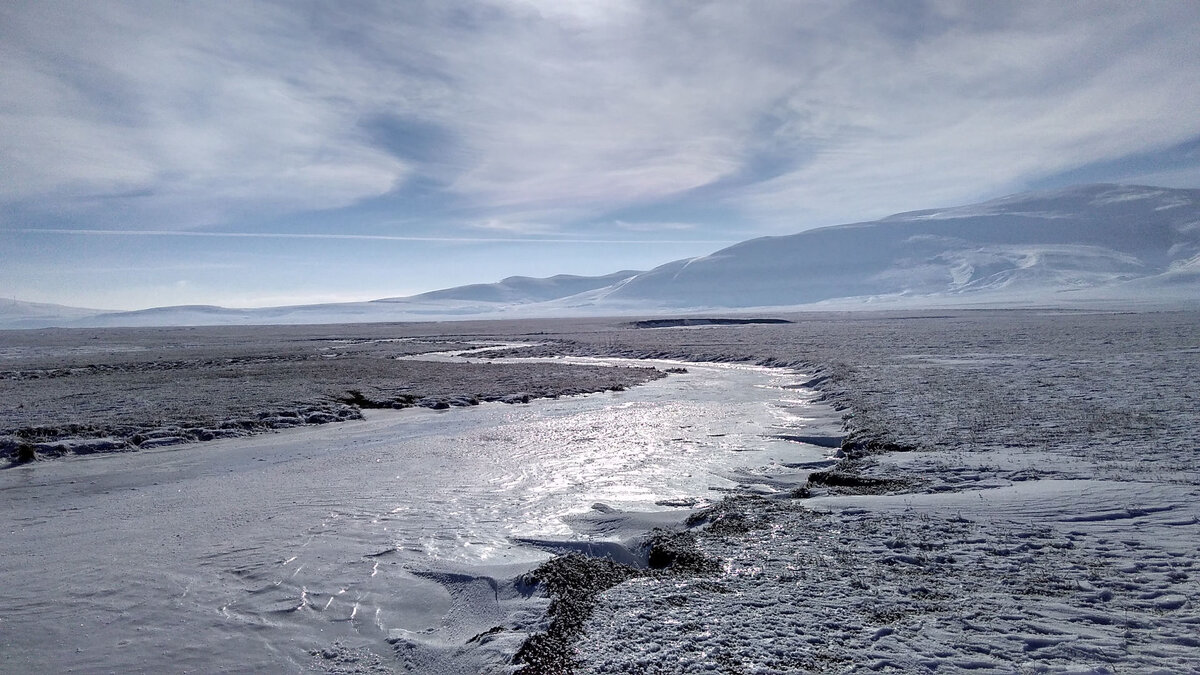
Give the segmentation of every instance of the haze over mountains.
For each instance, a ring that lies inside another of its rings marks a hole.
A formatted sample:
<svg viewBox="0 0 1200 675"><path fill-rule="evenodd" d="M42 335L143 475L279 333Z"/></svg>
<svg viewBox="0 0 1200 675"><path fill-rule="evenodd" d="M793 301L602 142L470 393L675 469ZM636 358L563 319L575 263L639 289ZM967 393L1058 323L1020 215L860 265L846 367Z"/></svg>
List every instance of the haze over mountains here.
<svg viewBox="0 0 1200 675"><path fill-rule="evenodd" d="M370 302L245 309L198 306L156 308L131 312L107 312L0 300L0 328L30 328L48 326L150 326L220 324L314 323L666 313L763 308L939 307L948 305L1009 306L1090 306L1100 303L1200 304L1200 190L1100 184L1014 195L974 205L897 214L877 221L820 228L788 236L755 238L698 258L677 260L648 271L623 271L597 277L562 275L541 279L514 276L494 284L477 284Z"/></svg>

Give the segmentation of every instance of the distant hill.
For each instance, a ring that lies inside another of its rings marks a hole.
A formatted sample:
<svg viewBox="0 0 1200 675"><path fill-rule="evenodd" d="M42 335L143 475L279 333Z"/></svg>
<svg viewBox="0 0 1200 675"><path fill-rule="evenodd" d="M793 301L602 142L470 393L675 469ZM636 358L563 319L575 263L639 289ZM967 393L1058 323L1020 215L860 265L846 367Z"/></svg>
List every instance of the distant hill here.
<svg viewBox="0 0 1200 675"><path fill-rule="evenodd" d="M885 306L1087 306L1096 303L1200 304L1200 190L1101 184L1018 194L974 205L902 213L875 221L820 228L786 236L752 239L701 257L674 261L645 272L623 271L596 277L561 275L547 278L511 277L492 284L477 284L370 302L295 306L244 310L202 306L156 308L134 312L110 312L12 302L0 309L0 327L325 323L439 319L675 313L720 309Z"/></svg>
<svg viewBox="0 0 1200 675"><path fill-rule="evenodd" d="M86 319L104 313L104 311L44 303L25 302L11 299L0 299L0 329L36 328L51 325L57 325Z"/></svg>
<svg viewBox="0 0 1200 675"><path fill-rule="evenodd" d="M602 276L589 277L562 274L547 278L535 278L520 276L509 277L497 283L487 284L476 284L429 292L407 298L386 299L377 302L407 302L414 301L433 302L449 300L518 304L524 304L554 300L614 285L635 277L642 272L626 270Z"/></svg>

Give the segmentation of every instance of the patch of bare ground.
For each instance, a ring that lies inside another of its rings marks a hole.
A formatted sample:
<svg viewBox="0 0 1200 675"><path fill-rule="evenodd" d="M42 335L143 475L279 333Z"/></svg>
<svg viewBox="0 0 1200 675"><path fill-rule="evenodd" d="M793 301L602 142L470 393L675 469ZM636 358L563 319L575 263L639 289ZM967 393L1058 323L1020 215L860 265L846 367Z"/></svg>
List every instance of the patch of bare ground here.
<svg viewBox="0 0 1200 675"><path fill-rule="evenodd" d="M292 327L283 340L265 328L225 328L183 334L188 340L165 341L157 330L129 330L95 336L88 332L55 332L47 345L22 344L27 334L16 332L0 333L0 351L10 357L0 361L0 455L15 458L20 448L30 444L41 457L126 451L237 436L290 427L361 419L363 408L402 408L416 406L438 409L497 401L509 403L621 389L665 375L651 368L609 368L550 363L443 363L397 359L411 354L473 346L451 337L413 339L398 331L396 336L344 334L305 336Z"/></svg>
<svg viewBox="0 0 1200 675"><path fill-rule="evenodd" d="M574 657L573 644L581 635L599 595L610 588L633 578L691 578L712 576L720 571L719 562L698 552L695 533L656 529L646 537L641 546L646 562L644 566L636 567L603 558L598 558L572 553L551 559L523 577L522 584L539 588L552 599L547 611L547 623L544 629L529 636L522 644L512 660L520 666L516 672L525 675L537 675L574 672L580 665Z"/></svg>

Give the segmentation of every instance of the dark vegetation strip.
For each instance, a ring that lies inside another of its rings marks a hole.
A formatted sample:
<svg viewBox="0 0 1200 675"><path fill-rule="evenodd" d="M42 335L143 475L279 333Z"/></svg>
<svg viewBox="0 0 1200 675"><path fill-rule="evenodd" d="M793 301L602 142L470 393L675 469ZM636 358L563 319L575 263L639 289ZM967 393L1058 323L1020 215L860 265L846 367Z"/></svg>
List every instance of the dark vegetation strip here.
<svg viewBox="0 0 1200 675"><path fill-rule="evenodd" d="M630 579L650 577L713 577L721 572L720 562L700 553L696 545L697 533L690 530L670 531L656 528L643 541L641 549L647 565L641 568L601 558L572 553L553 558L526 575L522 581L527 584L540 586L551 599L547 614L549 621L545 629L528 637L513 657L513 663L520 666L516 672L522 675L554 675L574 673L578 665L573 656L572 644L580 637L600 593ZM707 524L716 535L725 532L716 524L733 522L726 520L734 507L723 503L700 513L689 527ZM734 528L740 528L744 523L739 520Z"/></svg>
<svg viewBox="0 0 1200 675"><path fill-rule="evenodd" d="M437 410L477 405L484 402L527 403L535 399L620 390L667 376L654 368L616 368L559 364L430 364L382 358L358 359L346 363L339 359L310 360L311 367L301 371L278 368L268 360L255 360L269 367L246 371L226 363L196 365L176 375L147 377L141 363L126 366L132 373L116 375L91 369L76 369L61 379L0 382L0 397L13 405L3 416L10 425L0 426L0 457L19 463L67 455L122 452L241 436L293 427L363 419L362 409L423 407Z"/></svg>
<svg viewBox="0 0 1200 675"><path fill-rule="evenodd" d="M723 326L728 325L777 324L789 324L794 322L785 319L771 318L704 318L691 317L687 318L675 318L640 320L632 322L628 325L637 328L660 328L717 325Z"/></svg>

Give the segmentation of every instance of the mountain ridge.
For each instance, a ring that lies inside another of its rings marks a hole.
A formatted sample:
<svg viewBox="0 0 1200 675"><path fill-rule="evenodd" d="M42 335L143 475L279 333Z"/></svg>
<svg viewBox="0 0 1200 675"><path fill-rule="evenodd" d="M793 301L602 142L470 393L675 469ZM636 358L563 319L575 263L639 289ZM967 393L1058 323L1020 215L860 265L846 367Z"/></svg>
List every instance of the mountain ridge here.
<svg viewBox="0 0 1200 675"><path fill-rule="evenodd" d="M472 284L408 296L363 302L242 309L192 305L121 312L63 308L58 317L45 304L14 318L0 311L0 327L199 325L211 323L321 323L622 314L819 307L839 303L847 307L884 305L925 306L959 305L972 302L1007 306L1139 301L1200 303L1200 190L1133 185L1092 184L1047 191L1019 193L974 204L897 213L877 220L822 227L793 234L752 238L703 256L672 261L646 271L624 270L601 276L556 275L544 278L513 276L492 284Z"/></svg>
<svg viewBox="0 0 1200 675"><path fill-rule="evenodd" d="M1004 288L1015 283L1028 285L1039 276L1056 278L1062 290L1083 286L1109 285L1168 271L1171 264L1183 264L1200 253L1200 191L1100 184L1055 191L1012 195L980 204L897 214L875 221L837 225L789 235L748 240L678 266L671 262L637 277L618 292L617 298L642 299L664 307L704 306L739 307L803 305L846 297L960 293L983 286ZM1148 210L1144 201L1160 199Z"/></svg>

